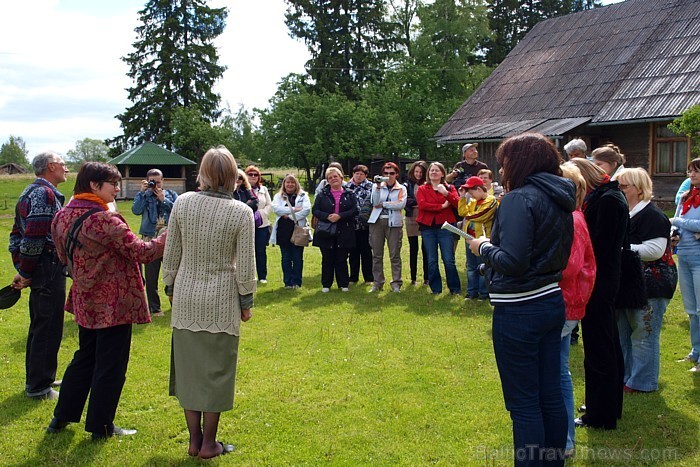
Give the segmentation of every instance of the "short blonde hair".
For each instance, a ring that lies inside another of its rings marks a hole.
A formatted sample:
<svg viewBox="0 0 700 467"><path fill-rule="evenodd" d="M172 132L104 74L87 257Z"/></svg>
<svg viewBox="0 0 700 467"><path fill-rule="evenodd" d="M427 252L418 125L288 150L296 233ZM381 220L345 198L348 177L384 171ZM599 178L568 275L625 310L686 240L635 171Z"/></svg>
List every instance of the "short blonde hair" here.
<svg viewBox="0 0 700 467"><path fill-rule="evenodd" d="M295 175L291 174L287 174L282 181L279 192L277 193L281 196L286 195L285 186L286 181L290 179L293 180L296 186L295 195L299 195L303 191L299 182Z"/></svg>
<svg viewBox="0 0 700 467"><path fill-rule="evenodd" d="M330 166L326 169L325 174L325 178L327 179L330 173L335 173L340 176L341 180L345 177L344 176L342 170L334 166Z"/></svg>
<svg viewBox="0 0 700 467"><path fill-rule="evenodd" d="M239 168L238 171L238 177L237 181L238 183L238 179L242 179L242 184L246 190L251 190L251 186L246 174L245 171ZM240 188L240 184L236 183L238 188Z"/></svg>
<svg viewBox="0 0 700 467"><path fill-rule="evenodd" d="M587 185L585 180L581 173L580 169L574 164L571 164L567 162L567 163L561 165L561 168L563 177L573 181L576 189L576 208L579 209L582 207L587 191Z"/></svg>
<svg viewBox="0 0 700 467"><path fill-rule="evenodd" d="M605 171L591 161L581 158L574 158L564 164L573 164L578 168L585 181L587 186L587 190L591 191L603 184L604 177L607 175Z"/></svg>
<svg viewBox="0 0 700 467"><path fill-rule="evenodd" d="M486 175L490 178L489 179L493 181L494 179L493 172L489 169L482 169L478 171L477 176L479 177L482 175Z"/></svg>
<svg viewBox="0 0 700 467"><path fill-rule="evenodd" d="M640 199L643 201L650 201L652 198L652 181L647 171L641 168L626 168L619 171L613 179L621 183L635 187L640 193Z"/></svg>
<svg viewBox="0 0 700 467"><path fill-rule="evenodd" d="M231 193L235 191L238 174L238 168L235 159L228 149L224 146L217 146L219 147L209 149L205 154L202 159L197 177L197 182L201 191L219 191L220 186L226 192Z"/></svg>

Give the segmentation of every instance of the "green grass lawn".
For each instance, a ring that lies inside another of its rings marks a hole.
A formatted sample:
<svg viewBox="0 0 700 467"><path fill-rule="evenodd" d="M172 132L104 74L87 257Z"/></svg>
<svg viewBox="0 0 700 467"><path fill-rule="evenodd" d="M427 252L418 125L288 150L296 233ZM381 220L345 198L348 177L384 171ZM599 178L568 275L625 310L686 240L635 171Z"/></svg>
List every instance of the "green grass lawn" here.
<svg viewBox="0 0 700 467"><path fill-rule="evenodd" d="M224 465L319 465L512 465L511 422L504 405L490 337L491 307L485 302L464 301L462 297L429 295L427 288L406 286L399 295L387 291L371 296L364 286L354 286L347 294L335 289L326 295L320 292L320 251L312 247L305 250L304 285L299 291L283 289L279 248L268 247L269 284L259 287L252 321L243 324L234 410L221 415L220 439L237 445L235 452L212 462ZM27 292L11 310L0 311L0 465L193 465L197 462L187 457L187 429L177 400L167 395L170 345L169 317L155 319L153 324L135 326L127 380L115 422L121 426L139 429L138 435L93 444L81 424L70 425L64 433L50 436L43 433L56 403L52 401L31 401L24 396L24 350L28 321ZM687 371L691 366L674 362L686 354L689 346L688 322L677 293L666 314L662 335L661 388L657 393L625 396L624 415L616 431L577 430L577 457L568 465L646 464L700 466L700 378ZM0 286L8 284L14 274L7 247L13 209L0 211ZM67 314L58 366L60 377L77 346L77 327ZM581 344L572 348L571 361L577 404L583 400L583 356ZM2 178L0 192L15 198L25 183L9 182ZM130 202L119 202L119 208L133 228L138 228L138 218L130 213ZM465 282L463 243L458 250L461 278ZM404 277L408 276L408 245L404 241ZM59 188L70 194L72 181Z"/></svg>

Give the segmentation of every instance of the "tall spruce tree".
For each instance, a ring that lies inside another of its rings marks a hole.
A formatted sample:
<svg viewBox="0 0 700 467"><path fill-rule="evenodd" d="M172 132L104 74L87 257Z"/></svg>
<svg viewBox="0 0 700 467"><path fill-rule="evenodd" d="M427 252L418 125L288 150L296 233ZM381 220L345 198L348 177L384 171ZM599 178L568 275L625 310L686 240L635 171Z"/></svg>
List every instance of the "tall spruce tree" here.
<svg viewBox="0 0 700 467"><path fill-rule="evenodd" d="M340 92L349 98L356 99L359 91L366 83L381 79L386 63L395 55L396 43L392 24L386 19L386 6L384 0L287 0L288 5L286 21L291 36L303 40L307 46L312 58L306 63L308 74L314 80L313 89L317 91Z"/></svg>
<svg viewBox="0 0 700 467"><path fill-rule="evenodd" d="M171 123L173 111L179 107L197 106L206 122L218 118L220 98L212 89L214 84L223 74L225 67L218 64L219 55L212 41L224 31L228 12L226 8L209 8L204 0L149 0L139 13L142 24L135 29L138 38L133 44L135 51L122 58L131 68L127 74L134 82L134 86L128 89L133 105L117 117L121 122L124 135L111 141L115 145L135 144L145 141L153 141L172 149Z"/></svg>

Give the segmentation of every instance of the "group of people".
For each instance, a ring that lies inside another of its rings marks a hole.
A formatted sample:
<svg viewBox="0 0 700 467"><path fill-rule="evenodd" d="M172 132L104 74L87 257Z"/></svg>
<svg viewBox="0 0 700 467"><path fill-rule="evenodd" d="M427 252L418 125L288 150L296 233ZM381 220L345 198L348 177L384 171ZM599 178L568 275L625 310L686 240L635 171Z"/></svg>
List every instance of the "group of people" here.
<svg viewBox="0 0 700 467"><path fill-rule="evenodd" d="M404 284L401 252L405 230L409 245L410 285L427 285L434 294L442 293L443 284L439 264L440 257L444 266L448 290L452 294L460 294L462 289L455 261L455 251L458 244L455 235L441 228L444 223L459 224L468 233L488 236L503 189L494 179L493 173L478 157L477 144L466 144L463 148L463 159L449 173L441 163L414 162L408 169L405 183L400 182L400 168L393 162L386 162L377 177L370 182L368 166L360 164L353 167L350 179L346 182L341 164L331 163L316 190L313 204L293 174L286 175L272 201L272 211L277 215L271 230L270 244L280 246L284 288L298 288L302 286L303 258L304 245L298 245L291 240L295 229L313 226L313 246L319 247L322 254L321 291L329 293L334 283L345 293L360 280L360 272L371 294L383 290L386 280L384 273L385 246L388 252L391 277L389 284L391 291L400 292ZM488 299L485 280L478 272L480 258L467 251L468 291L467 298ZM423 280L419 282L419 250L422 255ZM256 262L265 262L266 258L256 253Z"/></svg>
<svg viewBox="0 0 700 467"><path fill-rule="evenodd" d="M27 343L26 394L34 399L59 399L46 432L59 433L71 423L79 422L86 404L85 430L96 440L135 434L137 430L122 428L114 424L130 355L132 325L147 323L160 312L159 304L146 295L150 267L162 266L166 290L172 302L172 339L169 393L180 400L190 437L188 455L208 459L233 451L233 445L217 440L220 413L233 407L240 326L252 317L253 299L260 271L255 269L256 227L262 225L252 210L269 207L269 201L246 185L231 153L221 146L208 151L202 159L197 180L200 190L171 197L162 187L162 173L150 170L132 209L143 216L139 236L133 233L124 219L113 207L122 179L116 167L100 162L84 162L77 175L73 196L68 203L56 187L66 179L67 168L58 153L48 152L37 155L32 162L37 179L24 190L17 204L15 222L10 237L10 250L18 272L12 282L16 289L30 288L30 323ZM64 310L74 315L78 330L78 347L61 380L56 380L57 356L62 337ZM66 269L73 281L66 300ZM138 264L146 264L146 280L142 275Z"/></svg>
<svg viewBox="0 0 700 467"><path fill-rule="evenodd" d="M624 168L625 157L614 144L595 149L589 158L577 139L564 146L571 159L566 163L550 140L540 134L523 134L505 140L496 153L503 185L495 184L491 171L479 160L475 143L463 146L463 159L449 173L441 163L417 161L409 167L406 183L399 183L399 168L393 161L383 164L380 176L370 181L367 166L357 165L347 183L340 166L330 165L312 203L294 175L287 175L272 200L256 166L241 170L225 147L213 148L203 156L198 177L199 190L178 196L162 188L162 173L150 170L133 205L133 213L143 215L139 237L131 231L123 217L110 208L120 190L121 175L115 167L97 162L84 163L78 174L73 197L68 204L57 188L68 172L60 156L52 152L37 155L32 163L38 177L20 196L9 246L18 272L13 281L15 288L31 287L26 392L29 397L59 399L47 432L54 433L79 420L87 401L86 429L96 439L136 433L113 424L129 360L132 323L148 323L162 311L154 296L161 259L166 292L173 304L170 392L182 405L190 436L188 455L209 458L230 452L234 446L216 440L220 412L232 409L241 322L251 319L256 284L267 282L267 243L280 246L285 288L302 287L304 246L310 241L322 251L322 292L328 293L335 283L344 292L362 276L375 293L384 287L384 247L389 248L392 292L399 292L403 286L401 252L404 224L409 240L411 283L418 286L418 251L423 251L423 282L435 295L443 292L438 258L442 258L450 294L462 293L455 261L456 237L443 224L460 225L467 234L467 298L488 298L493 306L493 344L506 407L511 413L516 461L535 465L547 460L562 464L575 450L575 427L614 429L622 415L623 394L657 391L659 376L659 340L664 314L679 277L684 307L690 318L691 351L682 360L699 373L700 333L697 310L700 296L700 158L688 164L689 189L680 195L677 213L670 221L652 202L652 182L646 170ZM584 339L585 402L577 419L568 362L571 334L580 322ZM55 380L65 304L79 326L79 346L61 381ZM621 285L631 280L630 257L642 270L643 304L622 303ZM67 265L73 281L66 301L63 265ZM678 270L673 259L674 242L678 255ZM138 263L146 264L144 281Z"/></svg>

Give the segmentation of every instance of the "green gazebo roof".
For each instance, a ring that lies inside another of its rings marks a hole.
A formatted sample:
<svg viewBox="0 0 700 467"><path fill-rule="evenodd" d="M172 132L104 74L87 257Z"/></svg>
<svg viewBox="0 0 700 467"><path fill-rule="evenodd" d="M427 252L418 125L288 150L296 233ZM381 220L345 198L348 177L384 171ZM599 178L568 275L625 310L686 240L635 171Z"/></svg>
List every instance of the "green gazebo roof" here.
<svg viewBox="0 0 700 467"><path fill-rule="evenodd" d="M116 165L149 165L153 166L158 165L162 166L167 165L196 165L196 163L174 152L168 150L152 142L145 142L140 145L130 149L109 161L109 164Z"/></svg>

